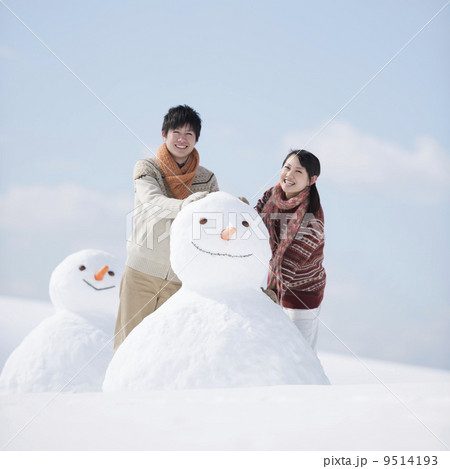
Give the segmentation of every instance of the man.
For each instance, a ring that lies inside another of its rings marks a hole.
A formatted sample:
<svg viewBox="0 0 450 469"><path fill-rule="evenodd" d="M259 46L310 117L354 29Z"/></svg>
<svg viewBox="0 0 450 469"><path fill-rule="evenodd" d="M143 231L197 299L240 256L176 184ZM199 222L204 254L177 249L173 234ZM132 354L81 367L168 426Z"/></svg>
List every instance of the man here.
<svg viewBox="0 0 450 469"><path fill-rule="evenodd" d="M162 129L163 144L159 147L156 158L148 158L137 161L134 169L135 203L133 214L133 231L127 243L127 261L120 288L120 301L115 330L114 352L130 332L147 316L156 310L181 287L181 282L171 268L169 257L169 232L171 223L180 210L189 203L204 197L209 193L218 190L217 180L212 172L199 165L199 155L195 147L201 132L201 119L196 111L186 105L170 108L164 119Z"/></svg>

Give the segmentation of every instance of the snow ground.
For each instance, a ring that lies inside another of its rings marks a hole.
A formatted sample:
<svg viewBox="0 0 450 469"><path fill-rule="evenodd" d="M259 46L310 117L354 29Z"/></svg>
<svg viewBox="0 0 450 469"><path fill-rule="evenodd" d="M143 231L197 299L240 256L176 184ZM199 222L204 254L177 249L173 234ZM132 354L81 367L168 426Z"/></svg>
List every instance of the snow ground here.
<svg viewBox="0 0 450 469"><path fill-rule="evenodd" d="M446 450L450 442L450 425L448 419L450 407L450 381L437 383L400 383L388 385L389 389L378 385L293 386L207 390L159 391L135 394L39 394L2 396L0 400L3 425L0 431L0 439L6 450L294 450L326 450L330 451L355 450L371 451L376 450Z"/></svg>
<svg viewBox="0 0 450 469"><path fill-rule="evenodd" d="M0 396L0 447L5 450L205 450L380 451L447 451L450 445L450 372L326 353L319 353L322 364L333 386L285 386L164 391L153 391L145 393L13 394ZM5 337L10 337L9 345L50 313L42 304L2 298L0 302L1 340L3 346ZM5 319L5 304L15 314ZM20 305L28 307L19 320Z"/></svg>

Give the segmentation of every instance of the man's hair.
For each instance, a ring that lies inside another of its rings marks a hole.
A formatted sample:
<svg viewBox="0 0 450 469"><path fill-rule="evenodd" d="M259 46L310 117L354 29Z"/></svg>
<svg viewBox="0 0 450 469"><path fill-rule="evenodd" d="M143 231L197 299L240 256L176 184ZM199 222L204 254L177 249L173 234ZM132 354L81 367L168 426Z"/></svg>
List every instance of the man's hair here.
<svg viewBox="0 0 450 469"><path fill-rule="evenodd" d="M199 114L195 110L190 107L186 105L180 105L175 107L170 108L166 115L165 114L162 127L162 131L166 136L169 130L171 130L188 125L192 128L196 136L196 141L198 141L200 135L201 129L201 119Z"/></svg>

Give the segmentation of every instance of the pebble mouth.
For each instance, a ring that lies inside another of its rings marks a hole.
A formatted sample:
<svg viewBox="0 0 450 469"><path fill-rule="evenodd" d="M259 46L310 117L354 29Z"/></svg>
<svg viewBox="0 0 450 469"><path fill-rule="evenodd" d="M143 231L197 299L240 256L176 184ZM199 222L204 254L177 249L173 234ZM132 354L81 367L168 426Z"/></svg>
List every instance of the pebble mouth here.
<svg viewBox="0 0 450 469"><path fill-rule="evenodd" d="M205 250L201 248L192 241L191 242L195 248L202 252L215 256L221 256L237 258L242 258L249 257L253 255L252 253L243 255L234 255L226 253L216 253Z"/></svg>
<svg viewBox="0 0 450 469"><path fill-rule="evenodd" d="M110 286L108 287L98 288L91 284L87 281L84 279L82 279L84 282L94 289L98 291L105 290L113 288L115 288L115 285Z"/></svg>

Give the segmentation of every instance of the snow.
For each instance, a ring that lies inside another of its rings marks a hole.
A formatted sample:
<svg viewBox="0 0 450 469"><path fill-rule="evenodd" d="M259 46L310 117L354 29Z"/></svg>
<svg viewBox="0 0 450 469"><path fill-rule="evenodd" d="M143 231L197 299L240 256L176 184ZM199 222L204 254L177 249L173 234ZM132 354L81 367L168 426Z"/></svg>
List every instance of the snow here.
<svg viewBox="0 0 450 469"><path fill-rule="evenodd" d="M73 391L84 392L101 390L105 372L113 353L112 339L118 303L118 285L122 270L114 257L104 251L92 250L82 250L67 257L56 267L51 276L49 290L53 305L53 314L47 317L26 335L21 343L13 350L5 350L9 355L0 374L0 389L4 392L26 392ZM25 312L25 317L31 325L30 312ZM23 327L22 331L29 330Z"/></svg>
<svg viewBox="0 0 450 469"><path fill-rule="evenodd" d="M256 211L232 195L222 192L216 192L189 205L178 214L171 227L170 242L171 265L183 284L180 290L152 314L145 318L129 335L116 352L107 370L103 387L103 391L143 391L153 389L176 389L222 387L244 387L291 384L329 384L318 358L297 328L279 306L261 291L261 283L266 277L271 254L267 230Z"/></svg>
<svg viewBox="0 0 450 469"><path fill-rule="evenodd" d="M11 353L22 341L24 337L42 321L54 313L54 306L49 302L34 300L22 299L11 297L0 297L0 332L1 336L0 345L0 370L3 366Z"/></svg>
<svg viewBox="0 0 450 469"><path fill-rule="evenodd" d="M54 270L51 275L49 287L50 298L57 312L70 312L84 318L97 327L109 333L113 333L118 304L118 289L123 270L117 258L107 252L93 249L85 249L72 254L65 258Z"/></svg>
<svg viewBox="0 0 450 469"><path fill-rule="evenodd" d="M171 227L170 236L171 265L185 287L207 295L214 291L229 291L231 296L240 290L258 288L265 284L271 254L268 231L258 213L251 207L230 194L218 191L186 206L176 217ZM229 240L223 238L223 231L227 228L233 229Z"/></svg>
<svg viewBox="0 0 450 469"><path fill-rule="evenodd" d="M0 342L4 367L2 376L14 376L8 367L33 376L33 393L16 392L31 390L16 384L2 389L0 396L0 449L12 451L106 450L213 451L425 451L442 452L450 448L450 372L328 353L319 350L319 358L306 354L301 336L286 316L260 291L253 278L257 278L258 263L254 263L255 276L246 274L230 261L232 257L224 254L225 265L209 271L204 284L188 272L181 294L170 298L166 311L160 310L134 330L119 349L110 365L112 376L106 387L128 380L119 392L87 392L86 384L95 381L98 390L102 371L95 370L92 359L102 347L112 346L112 341L96 322L102 315L90 313L96 308L68 312L66 303L55 305L10 298L0 298ZM197 245L209 253L242 255L240 240L246 235L238 231L231 251L216 251L216 245L209 239ZM274 375L261 373L259 358L270 359L275 355ZM317 379L316 373L323 373L322 368L331 382L330 386L298 384ZM65 380L69 392L49 392L48 383L57 380L55 389L59 391ZM258 312L272 307L276 309L266 319ZM253 239L251 252L264 256ZM218 378L211 378L211 369L219 369ZM300 367L304 376L291 378ZM82 378L82 372L93 373L95 377ZM100 270L86 265L91 275ZM47 361L45 367L38 364L44 355ZM237 379L231 378L230 369L236 370ZM224 288L216 288L218 276ZM231 225L228 219L219 230ZM264 334L271 330L274 340ZM182 359L193 360L188 367ZM180 246L188 256L190 249ZM301 354L304 363L296 361ZM192 263L197 268L205 263ZM142 384L133 389L132 383Z"/></svg>
<svg viewBox="0 0 450 469"><path fill-rule="evenodd" d="M52 316L45 320L26 336L20 346L13 351L3 368L0 378L0 390L4 391L25 393L30 392L65 391L84 392L101 390L104 374L112 356L112 344L111 337L79 316L71 313L60 313Z"/></svg>
<svg viewBox="0 0 450 469"><path fill-rule="evenodd" d="M319 356L332 386L309 386L299 385L234 388L196 389L109 393L44 393L0 395L0 447L9 450L211 450L376 451L445 451L450 444L450 372L322 352ZM0 329L0 343L9 334L20 335L22 326L20 318L21 305L25 318L31 310L42 311L42 302L0 297L0 322L8 324L8 330ZM14 318L9 317L14 304Z"/></svg>
<svg viewBox="0 0 450 469"><path fill-rule="evenodd" d="M233 299L213 300L183 288L133 330L117 351L106 373L103 389L107 391L198 388L223 387L240 387L288 384L329 384L319 360L284 312L261 291L251 292L246 296L242 293Z"/></svg>
<svg viewBox="0 0 450 469"><path fill-rule="evenodd" d="M0 440L4 443L13 438L6 449L14 450L341 450L445 450L444 443L449 444L450 428L447 416L450 409L450 374L436 372L436 381L418 383L406 382L379 384L344 384L332 386L276 386L260 387L112 393L6 395L1 397L3 426L0 432ZM334 365L340 363L339 357L331 356ZM327 356L323 354L322 360L327 370Z"/></svg>

